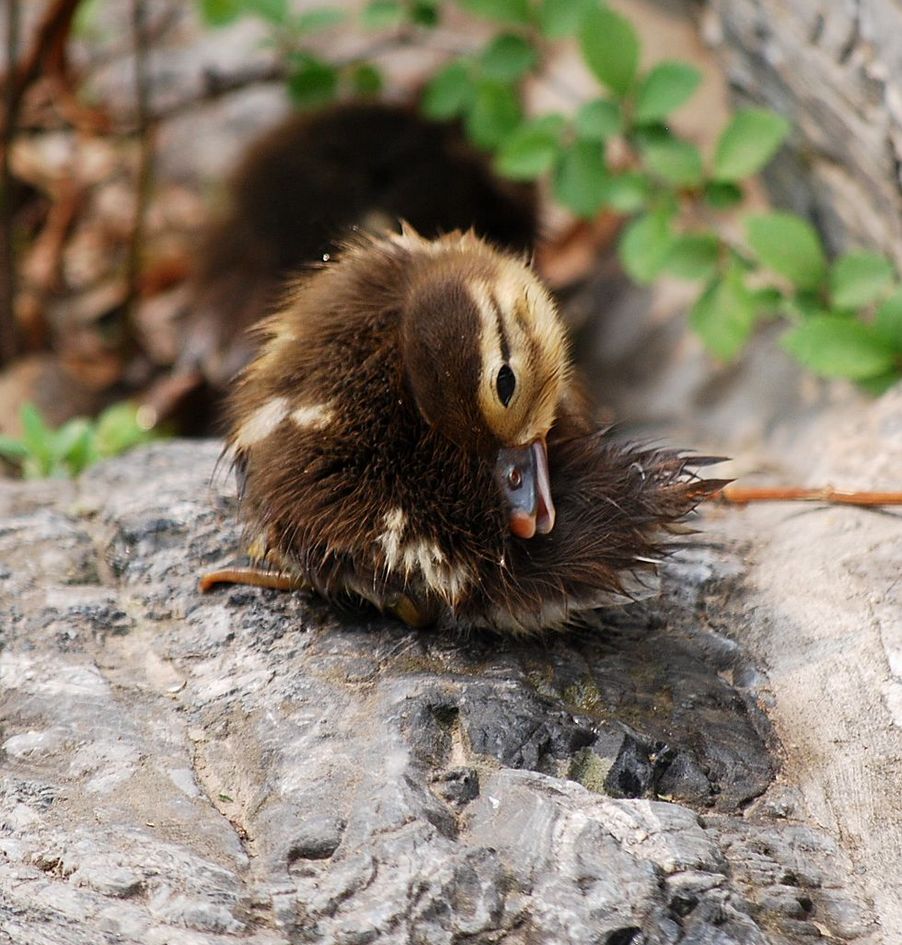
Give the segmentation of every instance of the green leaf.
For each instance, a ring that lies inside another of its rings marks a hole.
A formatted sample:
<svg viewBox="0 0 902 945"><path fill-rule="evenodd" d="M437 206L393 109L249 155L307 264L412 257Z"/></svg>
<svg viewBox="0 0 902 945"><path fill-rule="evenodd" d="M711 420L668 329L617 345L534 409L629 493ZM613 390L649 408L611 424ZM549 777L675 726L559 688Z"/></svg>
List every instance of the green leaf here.
<svg viewBox="0 0 902 945"><path fill-rule="evenodd" d="M831 295L834 305L843 308L856 309L875 301L883 295L893 281L895 273L893 267L888 260L879 254L864 251L850 253L840 258L833 264L830 275Z"/></svg>
<svg viewBox="0 0 902 945"><path fill-rule="evenodd" d="M862 380L883 374L895 368L897 357L891 345L870 325L844 317L822 316L810 319L789 331L781 340L782 346L804 365L821 376Z"/></svg>
<svg viewBox="0 0 902 945"><path fill-rule="evenodd" d="M765 109L745 109L737 113L720 137L716 148L714 168L717 180L736 181L757 173L771 159L785 139L790 129L789 122L780 115Z"/></svg>
<svg viewBox="0 0 902 945"><path fill-rule="evenodd" d="M488 78L502 82L513 82L519 79L535 65L538 57L534 47L521 37L511 34L505 34L495 38L480 56L479 61L483 75Z"/></svg>
<svg viewBox="0 0 902 945"><path fill-rule="evenodd" d="M827 264L820 238L812 226L801 218L787 212L774 212L769 214L749 217L747 221L747 232L750 245L759 258L771 269L787 278L797 287L803 289L817 289L826 275Z"/></svg>
<svg viewBox="0 0 902 945"><path fill-rule="evenodd" d="M533 180L550 170L558 155L560 135L564 122L562 116L547 116L522 123L502 144L495 160L495 167L503 176L518 180Z"/></svg>
<svg viewBox="0 0 902 945"><path fill-rule="evenodd" d="M742 189L736 183L720 181L708 181L705 187L705 199L709 205L717 209L728 209L734 207L742 201L744 195Z"/></svg>
<svg viewBox="0 0 902 945"><path fill-rule="evenodd" d="M24 403L20 409L20 420L23 431L22 440L28 451L29 456L35 461L40 468L49 469L52 458L52 448L53 432L45 423L38 409L31 403Z"/></svg>
<svg viewBox="0 0 902 945"><path fill-rule="evenodd" d="M774 287L765 286L751 291L752 297L756 310L759 314L772 315L780 312L785 300L784 294Z"/></svg>
<svg viewBox="0 0 902 945"><path fill-rule="evenodd" d="M619 97L628 92L635 79L639 56L639 39L630 21L607 7L595 7L586 14L580 32L581 47L586 64L599 80Z"/></svg>
<svg viewBox="0 0 902 945"><path fill-rule="evenodd" d="M25 444L21 441L5 435L0 435L0 456L3 456L12 461L17 461L22 459L28 455L28 449Z"/></svg>
<svg viewBox="0 0 902 945"><path fill-rule="evenodd" d="M78 455L85 452L86 442L93 436L93 429L90 421L84 418L76 417L68 421L54 432L51 447L51 454L55 462L66 462L73 455ZM80 472L78 468L75 472Z"/></svg>
<svg viewBox="0 0 902 945"><path fill-rule="evenodd" d="M540 29L544 36L549 39L558 39L573 35L578 31L586 14L595 4L595 0L544 0L538 11L538 21Z"/></svg>
<svg viewBox="0 0 902 945"><path fill-rule="evenodd" d="M269 22L278 25L284 25L288 18L288 0L244 0L243 4L245 12L252 13Z"/></svg>
<svg viewBox="0 0 902 945"><path fill-rule="evenodd" d="M529 5L528 0L457 0L460 6L474 13L499 22L529 25Z"/></svg>
<svg viewBox="0 0 902 945"><path fill-rule="evenodd" d="M95 447L95 428L89 423L88 428L85 433L68 452L64 459L70 475L77 476L100 458Z"/></svg>
<svg viewBox="0 0 902 945"><path fill-rule="evenodd" d="M297 16L290 20L290 29L297 33L304 34L321 31L339 25L346 17L345 11L335 8L325 7L310 10Z"/></svg>
<svg viewBox="0 0 902 945"><path fill-rule="evenodd" d="M433 76L426 88L422 101L422 109L426 116L438 120L446 120L460 115L469 108L475 96L475 88L468 67L459 60L451 63Z"/></svg>
<svg viewBox="0 0 902 945"><path fill-rule="evenodd" d="M874 396L880 396L899 382L902 378L902 370L895 369L876 376L857 381L858 386Z"/></svg>
<svg viewBox="0 0 902 945"><path fill-rule="evenodd" d="M671 229L671 214L667 212L655 211L638 217L627 226L620 241L618 249L620 259L626 271L637 283L650 283L662 270L675 242L675 237Z"/></svg>
<svg viewBox="0 0 902 945"><path fill-rule="evenodd" d="M556 199L566 207L579 216L591 219L603 205L605 190L608 178L603 145L599 142L576 140L562 155L555 170L553 181L553 188Z"/></svg>
<svg viewBox="0 0 902 945"><path fill-rule="evenodd" d="M748 341L754 327L756 318L756 307L753 297L742 281L740 270L733 268L723 277L718 277L711 282L690 311L689 320L691 326L699 335L706 348L716 357L728 361L736 357Z"/></svg>
<svg viewBox="0 0 902 945"><path fill-rule="evenodd" d="M117 455L140 444L155 439L155 431L147 429L139 423L139 411L133 403L124 401L112 405L99 416L96 423L95 440L96 453L100 457L108 457Z"/></svg>
<svg viewBox="0 0 902 945"><path fill-rule="evenodd" d="M438 0L416 0L409 6L409 16L412 23L428 28L433 28L439 23L439 17Z"/></svg>
<svg viewBox="0 0 902 945"><path fill-rule="evenodd" d="M636 146L641 149L672 140L673 136L669 128L664 123L651 123L651 124L640 126L634 129L632 137Z"/></svg>
<svg viewBox="0 0 902 945"><path fill-rule="evenodd" d="M825 306L819 295L812 291L798 291L794 296L784 297L781 304L781 310L789 318L796 321L804 321L810 318L824 316L831 314Z"/></svg>
<svg viewBox="0 0 902 945"><path fill-rule="evenodd" d="M681 278L693 280L708 279L713 275L720 256L720 242L714 233L681 234L675 240L663 266L664 271Z"/></svg>
<svg viewBox="0 0 902 945"><path fill-rule="evenodd" d="M618 103L605 99L597 99L582 106L575 116L575 126L578 137L585 140L605 141L623 131L623 118L622 111Z"/></svg>
<svg viewBox="0 0 902 945"><path fill-rule="evenodd" d="M287 86L292 101L299 107L304 108L316 107L330 102L336 94L338 82L338 73L333 67L324 62L306 54L300 54L290 58L293 70L289 76Z"/></svg>
<svg viewBox="0 0 902 945"><path fill-rule="evenodd" d="M477 84L475 101L465 117L465 125L468 136L478 147L489 150L495 148L510 135L520 123L522 112L516 92L510 86L483 80Z"/></svg>
<svg viewBox="0 0 902 945"><path fill-rule="evenodd" d="M648 169L655 175L672 184L679 186L695 186L701 183L703 172L702 158L698 148L688 142L675 138L671 138L646 146L643 151L643 158Z"/></svg>
<svg viewBox="0 0 902 945"><path fill-rule="evenodd" d="M361 23L364 28L374 30L388 29L398 26L405 18L405 8L399 0L372 0L361 12Z"/></svg>
<svg viewBox="0 0 902 945"><path fill-rule="evenodd" d="M226 25L245 13L247 8L243 0L201 0L200 5L201 16L208 25L218 27Z"/></svg>
<svg viewBox="0 0 902 945"><path fill-rule="evenodd" d="M603 205L624 214L630 214L644 208L648 200L650 192L650 183L646 175L639 172L626 172L616 175L611 175L605 185L603 195Z"/></svg>
<svg viewBox="0 0 902 945"><path fill-rule="evenodd" d="M701 80L701 73L690 65L680 62L662 62L654 67L641 81L636 94L635 119L639 124L663 120L672 112L687 101L696 90Z"/></svg>
<svg viewBox="0 0 902 945"><path fill-rule="evenodd" d="M354 68L351 77L352 84L356 93L361 96L377 95L383 87L383 80L381 72L372 64L362 63Z"/></svg>
<svg viewBox="0 0 902 945"><path fill-rule="evenodd" d="M882 303L877 310L875 317L875 327L879 334L898 352L902 352L902 291L898 291Z"/></svg>

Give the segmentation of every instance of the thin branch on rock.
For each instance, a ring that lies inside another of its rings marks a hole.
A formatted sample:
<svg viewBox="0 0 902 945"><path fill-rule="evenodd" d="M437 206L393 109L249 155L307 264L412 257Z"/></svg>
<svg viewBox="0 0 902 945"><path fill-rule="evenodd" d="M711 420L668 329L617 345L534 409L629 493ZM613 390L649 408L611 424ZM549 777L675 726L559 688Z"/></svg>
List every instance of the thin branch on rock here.
<svg viewBox="0 0 902 945"><path fill-rule="evenodd" d="M774 501L809 501L826 503L873 507L902 504L902 492L847 491L834 489L833 487L813 488L791 487L746 487L734 485L727 485L716 498L727 503L742 505L755 502Z"/></svg>

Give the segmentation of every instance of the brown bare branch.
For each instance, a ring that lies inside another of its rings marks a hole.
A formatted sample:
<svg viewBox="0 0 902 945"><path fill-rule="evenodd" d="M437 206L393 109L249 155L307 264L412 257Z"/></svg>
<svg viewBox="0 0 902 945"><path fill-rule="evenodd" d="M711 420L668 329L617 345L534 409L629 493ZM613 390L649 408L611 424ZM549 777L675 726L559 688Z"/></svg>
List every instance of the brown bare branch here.
<svg viewBox="0 0 902 945"><path fill-rule="evenodd" d="M21 347L15 313L16 285L16 265L14 240L15 184L10 165L10 151L17 124L19 98L14 77L18 55L20 16L19 0L8 0L6 23L8 71L5 84L5 119L0 119L3 134L0 138L0 365L9 364L15 357Z"/></svg>
<svg viewBox="0 0 902 945"><path fill-rule="evenodd" d="M37 28L31 48L16 67L11 60L9 65L12 81L7 80L11 86L14 105L17 110L22 97L30 86L43 72L59 76L66 72L66 46L73 19L81 0L56 0L50 4ZM14 2L10 5L14 8L18 4Z"/></svg>
<svg viewBox="0 0 902 945"><path fill-rule="evenodd" d="M132 309L137 304L144 242L145 219L152 186L154 155L154 129L150 114L150 89L147 66L148 53L146 33L144 0L132 0L132 30L135 53L134 73L136 112L136 121L140 138L140 152L136 186L135 215L127 265L127 281Z"/></svg>
<svg viewBox="0 0 902 945"><path fill-rule="evenodd" d="M902 504L902 492L849 491L837 490L832 487L814 488L792 487L746 487L728 484L720 493L717 499L733 504L744 504L769 501L808 501L835 504L875 507Z"/></svg>
<svg viewBox="0 0 902 945"><path fill-rule="evenodd" d="M48 6L38 26L30 49L19 60L20 0L7 0L6 8L7 54L7 74L5 78L5 106L0 118L0 237L0 364L9 363L22 349L21 331L16 318L16 262L14 248L15 181L10 169L9 154L16 133L21 103L26 92L42 73L63 78L66 72L66 45L72 21L81 0L56 0Z"/></svg>

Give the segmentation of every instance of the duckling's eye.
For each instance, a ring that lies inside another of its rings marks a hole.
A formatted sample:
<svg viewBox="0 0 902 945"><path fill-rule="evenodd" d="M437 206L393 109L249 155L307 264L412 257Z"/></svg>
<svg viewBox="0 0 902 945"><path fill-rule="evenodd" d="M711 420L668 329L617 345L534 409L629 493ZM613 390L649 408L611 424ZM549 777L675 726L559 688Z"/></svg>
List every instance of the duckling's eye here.
<svg viewBox="0 0 902 945"><path fill-rule="evenodd" d="M516 379L512 370L509 365L503 364L498 373L496 381L496 387L499 398L504 406L507 407L513 396L516 386Z"/></svg>

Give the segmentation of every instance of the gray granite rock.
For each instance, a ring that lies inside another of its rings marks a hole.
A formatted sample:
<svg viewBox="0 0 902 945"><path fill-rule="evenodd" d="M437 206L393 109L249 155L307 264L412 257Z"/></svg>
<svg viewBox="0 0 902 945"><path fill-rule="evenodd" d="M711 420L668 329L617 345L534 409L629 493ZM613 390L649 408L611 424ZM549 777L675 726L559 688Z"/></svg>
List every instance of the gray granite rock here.
<svg viewBox="0 0 902 945"><path fill-rule="evenodd" d="M830 838L792 819L792 786L775 786L775 743L761 708L768 682L710 617L725 596L740 594L741 564L729 551L699 545L668 568L662 598L605 614L579 633L532 643L411 631L373 614L339 613L314 597L240 588L199 595L196 574L234 554L238 542L233 493L214 473L218 444L171 443L153 446L92 469L78 484L0 484L0 746L0 941L28 945L291 943L604 943L608 945L803 943L831 934L839 941L873 942L870 913L851 893L843 855Z"/></svg>
<svg viewBox="0 0 902 945"><path fill-rule="evenodd" d="M722 56L732 86L741 102L767 105L792 120L794 129L790 143L766 177L777 202L816 220L834 250L863 245L884 250L902 263L902 19L902 7L897 0L735 0L707 0L711 15L706 32Z"/></svg>

